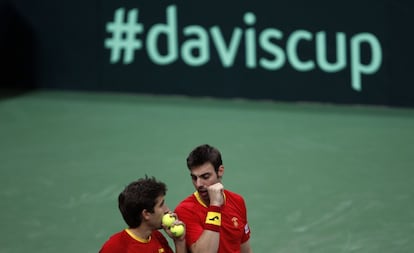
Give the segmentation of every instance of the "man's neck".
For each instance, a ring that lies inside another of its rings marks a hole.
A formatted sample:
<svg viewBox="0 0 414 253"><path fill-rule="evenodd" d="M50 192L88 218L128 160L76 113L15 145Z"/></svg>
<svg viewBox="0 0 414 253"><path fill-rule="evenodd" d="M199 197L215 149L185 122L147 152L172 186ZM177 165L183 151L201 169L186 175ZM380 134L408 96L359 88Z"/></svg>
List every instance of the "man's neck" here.
<svg viewBox="0 0 414 253"><path fill-rule="evenodd" d="M126 229L128 234L135 239L141 242L148 242L151 240L151 236L152 230L143 228L141 227L137 227L139 228L130 228Z"/></svg>

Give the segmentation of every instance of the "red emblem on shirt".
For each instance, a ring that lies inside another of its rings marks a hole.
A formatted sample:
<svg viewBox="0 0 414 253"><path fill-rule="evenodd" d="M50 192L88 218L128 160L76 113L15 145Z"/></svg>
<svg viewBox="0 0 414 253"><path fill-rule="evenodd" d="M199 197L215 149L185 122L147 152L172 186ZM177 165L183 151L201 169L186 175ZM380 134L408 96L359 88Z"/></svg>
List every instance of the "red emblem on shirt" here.
<svg viewBox="0 0 414 253"><path fill-rule="evenodd" d="M237 217L234 217L230 220L232 220L234 227L238 228L237 227L239 226L238 219Z"/></svg>

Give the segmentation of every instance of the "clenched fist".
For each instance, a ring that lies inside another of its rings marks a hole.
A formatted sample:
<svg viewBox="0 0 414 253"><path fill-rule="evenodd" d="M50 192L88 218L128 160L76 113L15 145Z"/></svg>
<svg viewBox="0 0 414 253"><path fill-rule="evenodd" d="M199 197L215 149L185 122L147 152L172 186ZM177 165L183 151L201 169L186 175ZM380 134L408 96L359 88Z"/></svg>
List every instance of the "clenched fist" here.
<svg viewBox="0 0 414 253"><path fill-rule="evenodd" d="M224 189L224 187L221 182L208 186L207 190L208 190L209 197L210 201L210 205L218 206L222 206L224 203L224 197L223 193Z"/></svg>

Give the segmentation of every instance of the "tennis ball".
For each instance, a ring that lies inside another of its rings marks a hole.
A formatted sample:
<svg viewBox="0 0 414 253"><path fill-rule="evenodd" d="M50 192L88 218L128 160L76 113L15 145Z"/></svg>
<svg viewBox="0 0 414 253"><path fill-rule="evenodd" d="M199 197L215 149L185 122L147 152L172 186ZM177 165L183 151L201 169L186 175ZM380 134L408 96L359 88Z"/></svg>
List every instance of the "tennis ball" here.
<svg viewBox="0 0 414 253"><path fill-rule="evenodd" d="M164 215L162 219L162 224L167 227L171 227L172 225L175 221L176 220L174 216L172 216L168 213Z"/></svg>
<svg viewBox="0 0 414 253"><path fill-rule="evenodd" d="M184 226L181 224L177 224L179 225L175 225L170 228L170 230L173 235L173 236L178 237L182 236L184 232Z"/></svg>

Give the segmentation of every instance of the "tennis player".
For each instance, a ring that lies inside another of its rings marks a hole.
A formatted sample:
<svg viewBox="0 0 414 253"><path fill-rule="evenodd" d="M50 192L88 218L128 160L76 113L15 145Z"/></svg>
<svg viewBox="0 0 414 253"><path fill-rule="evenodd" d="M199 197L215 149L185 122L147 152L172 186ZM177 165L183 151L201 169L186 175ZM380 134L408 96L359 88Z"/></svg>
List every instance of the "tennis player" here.
<svg viewBox="0 0 414 253"><path fill-rule="evenodd" d="M221 155L218 149L207 144L196 147L187 158L187 166L190 171L191 179L196 191L192 194L180 202L174 211L186 225L186 242L188 250L194 253L253 253L249 242L250 236L250 229L248 223L246 206L243 197L240 195L225 189L222 183L222 179L224 172L224 168Z"/></svg>
<svg viewBox="0 0 414 253"><path fill-rule="evenodd" d="M154 177L148 178L147 176L131 183L121 192L118 198L118 205L123 218L129 227L111 236L102 246L100 253L174 253L167 240L158 229L164 228L168 236L172 238L175 245L175 253L186 253L185 233L181 236L177 238L173 236L170 230L162 225L162 216L170 211L165 201L165 197L167 189L165 184L156 180ZM175 213L171 214L176 217L175 225L184 223L180 221Z"/></svg>

